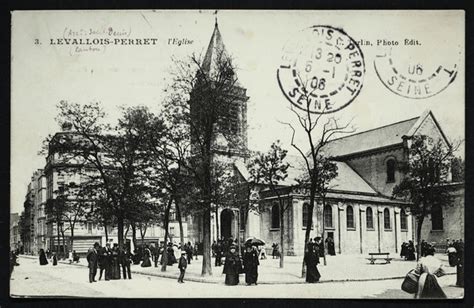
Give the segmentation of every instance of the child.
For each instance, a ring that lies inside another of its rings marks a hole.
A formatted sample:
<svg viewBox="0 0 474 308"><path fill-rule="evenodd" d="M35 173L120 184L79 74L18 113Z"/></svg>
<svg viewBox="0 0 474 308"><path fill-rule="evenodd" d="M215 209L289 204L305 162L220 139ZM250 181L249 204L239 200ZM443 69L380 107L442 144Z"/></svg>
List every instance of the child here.
<svg viewBox="0 0 474 308"><path fill-rule="evenodd" d="M180 270L180 275L178 279L178 283L184 283L183 278L184 280L185 271L187 267L186 251L182 250L184 251L181 251L181 256L178 263L178 267Z"/></svg>

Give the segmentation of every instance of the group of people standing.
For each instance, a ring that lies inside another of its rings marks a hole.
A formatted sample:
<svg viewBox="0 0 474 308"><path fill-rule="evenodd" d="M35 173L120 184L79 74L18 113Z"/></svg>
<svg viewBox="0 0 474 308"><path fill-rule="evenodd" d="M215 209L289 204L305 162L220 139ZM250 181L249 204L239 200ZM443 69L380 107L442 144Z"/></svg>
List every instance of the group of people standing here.
<svg viewBox="0 0 474 308"><path fill-rule="evenodd" d="M112 280L121 279L120 268L122 266L123 279L131 279L131 272L130 265L132 262L132 256L129 249L119 249L118 244L114 244L113 248L110 248L110 243L107 243L105 247L101 247L99 243L96 242L93 247L88 251L87 256L89 271L89 283L96 282L95 278L98 268L100 269L99 280L101 280L104 273L105 281Z"/></svg>
<svg viewBox="0 0 474 308"><path fill-rule="evenodd" d="M39 261L40 265L45 265L49 264L48 259L48 257L44 250L45 249L40 249L39 256ZM51 257L52 265L55 266L57 265L58 261L57 255L56 253L52 253Z"/></svg>
<svg viewBox="0 0 474 308"><path fill-rule="evenodd" d="M223 269L223 274L225 274L225 285L238 285L240 281L239 280L239 275L245 272L245 281L247 285L257 285L258 275L259 257L259 253L257 247L250 245L246 245L244 253L242 259L237 252L235 245L230 245L229 250L225 256L224 268Z"/></svg>
<svg viewBox="0 0 474 308"><path fill-rule="evenodd" d="M403 242L401 246L400 255L401 258L404 258L404 260L409 261L416 260L415 253L416 250L415 249L414 244L412 240L409 240L409 242Z"/></svg>

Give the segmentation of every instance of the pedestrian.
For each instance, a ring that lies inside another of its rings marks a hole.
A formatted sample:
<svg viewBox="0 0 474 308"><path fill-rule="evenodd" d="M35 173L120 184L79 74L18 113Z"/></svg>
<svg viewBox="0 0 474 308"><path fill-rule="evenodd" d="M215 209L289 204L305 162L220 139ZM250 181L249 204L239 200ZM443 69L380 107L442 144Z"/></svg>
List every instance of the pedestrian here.
<svg viewBox="0 0 474 308"><path fill-rule="evenodd" d="M194 249L193 253L195 257L195 260L198 260L199 247L199 243L197 241L194 245Z"/></svg>
<svg viewBox="0 0 474 308"><path fill-rule="evenodd" d="M57 255L58 254L54 253L53 254L52 260L53 258L52 265L55 266L56 266L58 261L57 259Z"/></svg>
<svg viewBox="0 0 474 308"><path fill-rule="evenodd" d="M279 258L279 248L277 243L273 243L272 248L272 259Z"/></svg>
<svg viewBox="0 0 474 308"><path fill-rule="evenodd" d="M123 279L127 279L127 275L128 277L128 279L132 279L131 276L131 269L130 267L132 262L131 258L132 256L129 248L125 248L127 249L122 249L120 255L120 263L122 267L123 277Z"/></svg>
<svg viewBox="0 0 474 308"><path fill-rule="evenodd" d="M260 260L267 259L266 255L266 251L265 246L262 246L259 253L260 255Z"/></svg>
<svg viewBox="0 0 474 308"><path fill-rule="evenodd" d="M180 271L180 274L178 279L178 283L184 283L183 278L184 280L184 277L188 262L186 256L186 251L182 250L181 252L181 256L178 263L178 267Z"/></svg>
<svg viewBox="0 0 474 308"><path fill-rule="evenodd" d="M98 242L96 242L91 249L90 248L88 252L86 258L88 262L89 274L89 283L96 282L95 277L97 272L98 262L98 250L100 246Z"/></svg>
<svg viewBox="0 0 474 308"><path fill-rule="evenodd" d="M47 265L48 263L48 261L46 257L45 253L43 249L40 249L39 257L39 261L40 265Z"/></svg>
<svg viewBox="0 0 474 308"><path fill-rule="evenodd" d="M14 269L14 266L18 265L17 261L15 260L17 260L17 256L15 252L15 251L11 250L13 251L10 251L10 260L9 258L10 264L9 263L10 267L10 278L11 280L11 276Z"/></svg>
<svg viewBox="0 0 474 308"><path fill-rule="evenodd" d="M407 252L407 243L405 242L404 241L401 245L400 253L400 257L405 260L406 260Z"/></svg>
<svg viewBox="0 0 474 308"><path fill-rule="evenodd" d="M78 254L77 254L75 250L73 250L73 262L79 263L79 259L80 259Z"/></svg>
<svg viewBox="0 0 474 308"><path fill-rule="evenodd" d="M456 269L456 275L457 277L456 282L456 286L463 287L464 287L464 243L461 238L461 240L457 243L457 247L456 260L457 258L456 264L457 262Z"/></svg>
<svg viewBox="0 0 474 308"><path fill-rule="evenodd" d="M192 242L188 242L187 246L184 246L187 248L185 249L187 258L188 264L191 264L191 261L193 257L193 247L191 243Z"/></svg>
<svg viewBox="0 0 474 308"><path fill-rule="evenodd" d="M242 263L239 256L236 252L236 248L233 244L229 248L229 252L226 256L224 265L223 272L226 276L225 277L225 285L239 285L239 274L243 272Z"/></svg>
<svg viewBox="0 0 474 308"><path fill-rule="evenodd" d="M445 298L447 297L439 285L435 273L439 271L441 267L441 263L438 259L433 256L427 256L420 259L415 270L415 272L419 275L417 287L417 291L414 298L422 299Z"/></svg>
<svg viewBox="0 0 474 308"><path fill-rule="evenodd" d="M310 252L311 251L314 244L313 240L311 237L309 241L307 244L307 248Z"/></svg>
<svg viewBox="0 0 474 308"><path fill-rule="evenodd" d="M150 260L151 252L146 245L144 250L143 257L143 262L141 263L141 267L151 267L151 262Z"/></svg>
<svg viewBox="0 0 474 308"><path fill-rule="evenodd" d="M220 266L222 265L222 261L223 247L222 242L219 240L217 243L215 250L216 255L215 262L215 267Z"/></svg>
<svg viewBox="0 0 474 308"><path fill-rule="evenodd" d="M422 241L420 245L421 249L421 257L425 257L427 253L427 246L428 244L423 238Z"/></svg>
<svg viewBox="0 0 474 308"><path fill-rule="evenodd" d="M174 252L173 244L170 242L169 244L168 242L167 255L167 265L171 266L177 262Z"/></svg>
<svg viewBox="0 0 474 308"><path fill-rule="evenodd" d="M156 244L153 250L154 258L154 267L157 267L158 266L158 262L161 254L160 253L160 245L158 242L157 246Z"/></svg>
<svg viewBox="0 0 474 308"><path fill-rule="evenodd" d="M243 262L245 274L245 280L247 285L249 285L253 284L257 285L259 260L258 255L258 253L255 247L248 245L244 254L243 258Z"/></svg>
<svg viewBox="0 0 474 308"><path fill-rule="evenodd" d="M415 260L416 260L415 253L415 249L414 244L412 240L409 240L409 241L406 252L407 255L406 260L410 261Z"/></svg>
<svg viewBox="0 0 474 308"><path fill-rule="evenodd" d="M120 266L119 253L119 249L118 244L114 244L114 248L113 246L112 251L110 258L111 258L111 275L110 279L116 280L120 279Z"/></svg>
<svg viewBox="0 0 474 308"><path fill-rule="evenodd" d="M314 245L317 246L318 250L317 249L319 257L323 257L324 255L324 245L320 236L318 236L314 238Z"/></svg>
<svg viewBox="0 0 474 308"><path fill-rule="evenodd" d="M106 281L110 280L111 268L111 256L110 243L106 243L106 246L101 248L100 250L99 257L99 264L100 272L99 279L100 281L104 272L104 278Z"/></svg>
<svg viewBox="0 0 474 308"><path fill-rule="evenodd" d="M216 240L214 240L212 246L211 244L212 257L215 257L216 255L216 248L217 244Z"/></svg>
<svg viewBox="0 0 474 308"><path fill-rule="evenodd" d="M311 250L309 250L305 253L304 260L304 261L306 265L306 282L311 283L313 283L318 282L321 276L317 268L317 264L319 264L319 250L318 245L313 245Z"/></svg>
<svg viewBox="0 0 474 308"><path fill-rule="evenodd" d="M332 237L328 237L325 241L327 245L328 254L332 256L334 256L336 255L335 250L334 239Z"/></svg>

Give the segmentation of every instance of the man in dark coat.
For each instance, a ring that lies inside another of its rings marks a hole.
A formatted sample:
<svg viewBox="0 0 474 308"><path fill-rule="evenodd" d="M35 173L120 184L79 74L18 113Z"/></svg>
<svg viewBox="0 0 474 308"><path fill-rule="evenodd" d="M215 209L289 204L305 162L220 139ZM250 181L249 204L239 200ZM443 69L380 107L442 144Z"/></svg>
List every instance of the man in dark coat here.
<svg viewBox="0 0 474 308"><path fill-rule="evenodd" d="M96 242L92 248L88 251L87 257L89 272L89 283L96 282L95 277L97 272L98 260L98 250L100 246L98 242Z"/></svg>
<svg viewBox="0 0 474 308"><path fill-rule="evenodd" d="M186 251L181 251L181 256L178 262L178 267L180 271L180 275L178 279L178 283L184 283L183 278L184 280L184 277L188 262L186 258Z"/></svg>
<svg viewBox="0 0 474 308"><path fill-rule="evenodd" d="M188 264L191 264L191 262L193 255L193 247L191 243L192 242L188 242L186 246L185 244L185 250Z"/></svg>
<svg viewBox="0 0 474 308"><path fill-rule="evenodd" d="M304 261L306 265L307 269L306 270L306 282L311 283L313 283L318 282L321 276L317 268L317 264L319 264L319 245L313 245L313 249L306 252L304 257Z"/></svg>
<svg viewBox="0 0 474 308"><path fill-rule="evenodd" d="M216 267L222 265L222 259L223 247L221 241L218 241L216 245L215 252L216 253L215 264Z"/></svg>
<svg viewBox="0 0 474 308"><path fill-rule="evenodd" d="M258 271L259 262L258 253L255 248L250 245L246 247L246 251L244 254L243 258L243 262L245 274L245 280L247 285L249 285L253 284L257 285Z"/></svg>
<svg viewBox="0 0 474 308"><path fill-rule="evenodd" d="M327 248L328 254L333 256L336 255L335 250L334 239L332 237L328 237L325 241L327 245Z"/></svg>
<svg viewBox="0 0 474 308"><path fill-rule="evenodd" d="M106 281L110 280L111 272L111 255L112 253L110 249L110 244L108 243L107 242L106 247L102 247L99 252L99 264L100 272L99 279L100 281L105 270L105 279Z"/></svg>
<svg viewBox="0 0 474 308"><path fill-rule="evenodd" d="M120 252L120 263L122 267L123 277L123 279L127 279L127 273L128 275L128 279L132 279L131 276L131 268L130 268L132 260L131 259L132 256L128 247L125 251L123 248Z"/></svg>
<svg viewBox="0 0 474 308"><path fill-rule="evenodd" d="M272 259L277 258L279 258L279 248L277 243L273 243L272 246Z"/></svg>
<svg viewBox="0 0 474 308"><path fill-rule="evenodd" d="M157 267L158 266L158 262L160 255L160 245L159 244L155 245L155 246L153 250L154 260L154 267Z"/></svg>
<svg viewBox="0 0 474 308"><path fill-rule="evenodd" d="M232 245L229 249L229 253L226 255L225 260L223 271L223 272L226 276L225 277L225 284L228 285L238 285L239 283L239 275L242 271L242 263L239 256L237 255L236 251L236 247Z"/></svg>
<svg viewBox="0 0 474 308"><path fill-rule="evenodd" d="M456 253L457 259L456 264L457 262L456 269L457 278L456 281L456 286L463 287L464 287L464 243L461 239L456 245L457 252Z"/></svg>
<svg viewBox="0 0 474 308"><path fill-rule="evenodd" d="M415 249L413 241L409 240L409 241L406 252L407 255L406 260L411 261L416 259L415 254Z"/></svg>

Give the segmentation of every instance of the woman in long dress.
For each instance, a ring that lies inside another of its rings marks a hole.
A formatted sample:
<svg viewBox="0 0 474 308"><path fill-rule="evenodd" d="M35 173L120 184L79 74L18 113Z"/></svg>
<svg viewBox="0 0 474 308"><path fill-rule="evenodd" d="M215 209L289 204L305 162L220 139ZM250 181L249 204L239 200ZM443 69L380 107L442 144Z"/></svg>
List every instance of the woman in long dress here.
<svg viewBox="0 0 474 308"><path fill-rule="evenodd" d="M225 258L225 262L223 270L223 272L226 276L225 277L225 284L228 285L238 285L239 283L239 275L242 271L242 262L241 262L240 258L236 252L236 247L231 245L228 253Z"/></svg>
<svg viewBox="0 0 474 308"><path fill-rule="evenodd" d="M258 253L255 248L250 245L246 247L246 252L244 253L243 260L245 275L245 280L247 285L249 285L253 284L257 285L258 272L259 260Z"/></svg>
<svg viewBox="0 0 474 308"><path fill-rule="evenodd" d="M304 257L304 261L306 265L307 269L306 270L306 282L311 283L313 283L318 282L321 276L317 268L317 264L319 264L319 250L318 245L312 245L311 249L307 251Z"/></svg>
<svg viewBox="0 0 474 308"><path fill-rule="evenodd" d="M141 267L151 267L151 262L150 258L151 254L151 251L146 247L144 250L144 254L143 261L141 265Z"/></svg>
<svg viewBox="0 0 474 308"><path fill-rule="evenodd" d="M172 243L170 243L168 244L167 253L167 264L168 266L172 266L173 264L177 263L176 257L175 256L173 247Z"/></svg>
<svg viewBox="0 0 474 308"><path fill-rule="evenodd" d="M46 255L43 249L40 249L39 259L40 265L47 265L48 263L46 256Z"/></svg>
<svg viewBox="0 0 474 308"><path fill-rule="evenodd" d="M118 246L114 245L111 256L111 279L118 280L116 279L120 279L120 268L119 251Z"/></svg>
<svg viewBox="0 0 474 308"><path fill-rule="evenodd" d="M420 259L417 265L416 272L420 274L418 281L418 289L415 298L425 299L442 298L446 298L446 296L442 289L439 285L435 274L440 271L441 267L441 261L433 256L428 256Z"/></svg>

